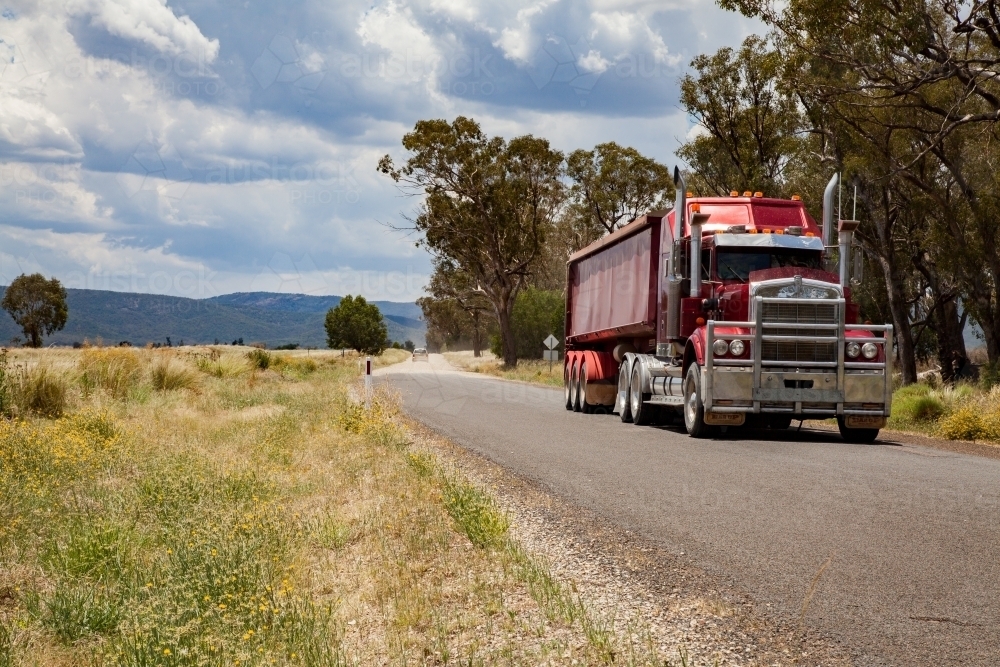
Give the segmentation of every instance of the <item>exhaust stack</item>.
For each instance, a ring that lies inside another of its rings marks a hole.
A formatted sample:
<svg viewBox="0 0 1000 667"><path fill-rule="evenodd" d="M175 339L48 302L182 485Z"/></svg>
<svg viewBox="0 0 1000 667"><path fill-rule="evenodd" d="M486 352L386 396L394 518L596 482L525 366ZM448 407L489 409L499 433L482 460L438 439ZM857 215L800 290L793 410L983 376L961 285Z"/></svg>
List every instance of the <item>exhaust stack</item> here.
<svg viewBox="0 0 1000 667"><path fill-rule="evenodd" d="M840 177L839 173L834 173L824 191L823 204L822 229L822 239L825 247L833 245L833 240L832 235L834 223L834 196L840 181Z"/></svg>
<svg viewBox="0 0 1000 667"><path fill-rule="evenodd" d="M849 286L850 278L850 271L851 251L853 243L853 235L860 222L853 220L839 220L838 225L839 257L839 268L840 284L845 287Z"/></svg>
<svg viewBox="0 0 1000 667"><path fill-rule="evenodd" d="M674 175L675 192L674 215L673 246L670 250L668 271L669 277L679 277L681 273L681 267L677 265L679 258L679 248L680 240L683 230L686 213L686 184L678 167L675 166Z"/></svg>

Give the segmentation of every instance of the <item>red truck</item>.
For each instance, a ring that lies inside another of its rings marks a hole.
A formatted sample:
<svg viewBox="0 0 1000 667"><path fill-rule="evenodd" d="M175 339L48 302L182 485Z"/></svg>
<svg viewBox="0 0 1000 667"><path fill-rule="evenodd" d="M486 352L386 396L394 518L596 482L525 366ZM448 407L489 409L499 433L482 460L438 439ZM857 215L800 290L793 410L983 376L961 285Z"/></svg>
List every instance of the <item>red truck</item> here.
<svg viewBox="0 0 1000 667"><path fill-rule="evenodd" d="M789 200L763 197L762 193L735 192L729 197L690 197L676 169L677 200L671 211L653 211L574 254L568 262L564 381L567 410L615 413L625 422L644 424L681 418L689 435L703 438L733 427L788 429L792 420L836 418L845 441L873 442L890 414L892 386L892 325L858 324L858 306L851 301L851 286L861 281L861 258L852 246L856 221L838 220L838 246L830 245L833 232L833 198L840 180L834 175L825 190L822 228L816 224L796 195ZM833 250L840 259L833 265Z"/></svg>

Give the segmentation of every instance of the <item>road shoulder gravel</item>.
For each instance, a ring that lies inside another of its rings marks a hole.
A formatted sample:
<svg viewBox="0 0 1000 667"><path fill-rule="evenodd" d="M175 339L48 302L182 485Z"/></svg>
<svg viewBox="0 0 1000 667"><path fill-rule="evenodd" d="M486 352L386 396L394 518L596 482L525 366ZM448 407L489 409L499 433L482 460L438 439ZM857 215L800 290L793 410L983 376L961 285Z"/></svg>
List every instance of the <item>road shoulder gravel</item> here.
<svg viewBox="0 0 1000 667"><path fill-rule="evenodd" d="M408 420L417 448L424 448L483 488L489 489L511 520L513 534L533 554L545 560L558 579L569 581L587 605L603 618L610 619L619 633L641 633L664 654L676 656L676 664L729 666L799 665L836 666L852 664L847 651L834 640L793 624L777 622L755 606L747 594L721 582L646 539L622 529L489 460L447 440L415 420Z"/></svg>

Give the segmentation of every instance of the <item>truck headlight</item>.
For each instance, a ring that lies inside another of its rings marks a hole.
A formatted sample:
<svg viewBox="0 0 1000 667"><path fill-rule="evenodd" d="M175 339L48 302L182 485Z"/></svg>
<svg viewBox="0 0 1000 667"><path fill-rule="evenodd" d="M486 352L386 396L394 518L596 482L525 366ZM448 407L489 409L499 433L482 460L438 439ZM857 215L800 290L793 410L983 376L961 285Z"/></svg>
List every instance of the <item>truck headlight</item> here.
<svg viewBox="0 0 1000 667"><path fill-rule="evenodd" d="M729 349L729 345L726 340L718 339L713 342L713 351L716 356L722 356L726 354Z"/></svg>
<svg viewBox="0 0 1000 667"><path fill-rule="evenodd" d="M875 358L878 353L878 348L875 343L867 342L862 346L861 350L862 354L865 358L870 360Z"/></svg>
<svg viewBox="0 0 1000 667"><path fill-rule="evenodd" d="M742 356L745 350L745 345L743 341L738 339L733 339L729 345L729 349L730 353L734 356Z"/></svg>
<svg viewBox="0 0 1000 667"><path fill-rule="evenodd" d="M846 346L846 352L847 356L853 359L857 358L861 352L861 346L856 342L849 342Z"/></svg>

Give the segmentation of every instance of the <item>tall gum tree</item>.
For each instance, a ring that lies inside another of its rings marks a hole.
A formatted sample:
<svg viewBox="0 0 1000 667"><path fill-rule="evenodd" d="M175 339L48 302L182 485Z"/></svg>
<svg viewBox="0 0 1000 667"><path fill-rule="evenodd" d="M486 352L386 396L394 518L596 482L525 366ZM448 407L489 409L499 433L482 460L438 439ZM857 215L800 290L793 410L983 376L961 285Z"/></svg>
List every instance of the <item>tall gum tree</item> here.
<svg viewBox="0 0 1000 667"><path fill-rule="evenodd" d="M492 306L499 325L505 366L512 367L518 362L511 318L515 297L528 280L548 232L565 198L562 175L563 154L551 148L547 140L527 135L508 140L486 136L474 120L460 116L450 123L444 120L417 121L413 131L403 136L403 146L410 154L405 163L397 167L389 155L382 157L377 168L411 194L424 197L418 213L410 222L423 239L419 242L438 258L444 259L475 281Z"/></svg>

